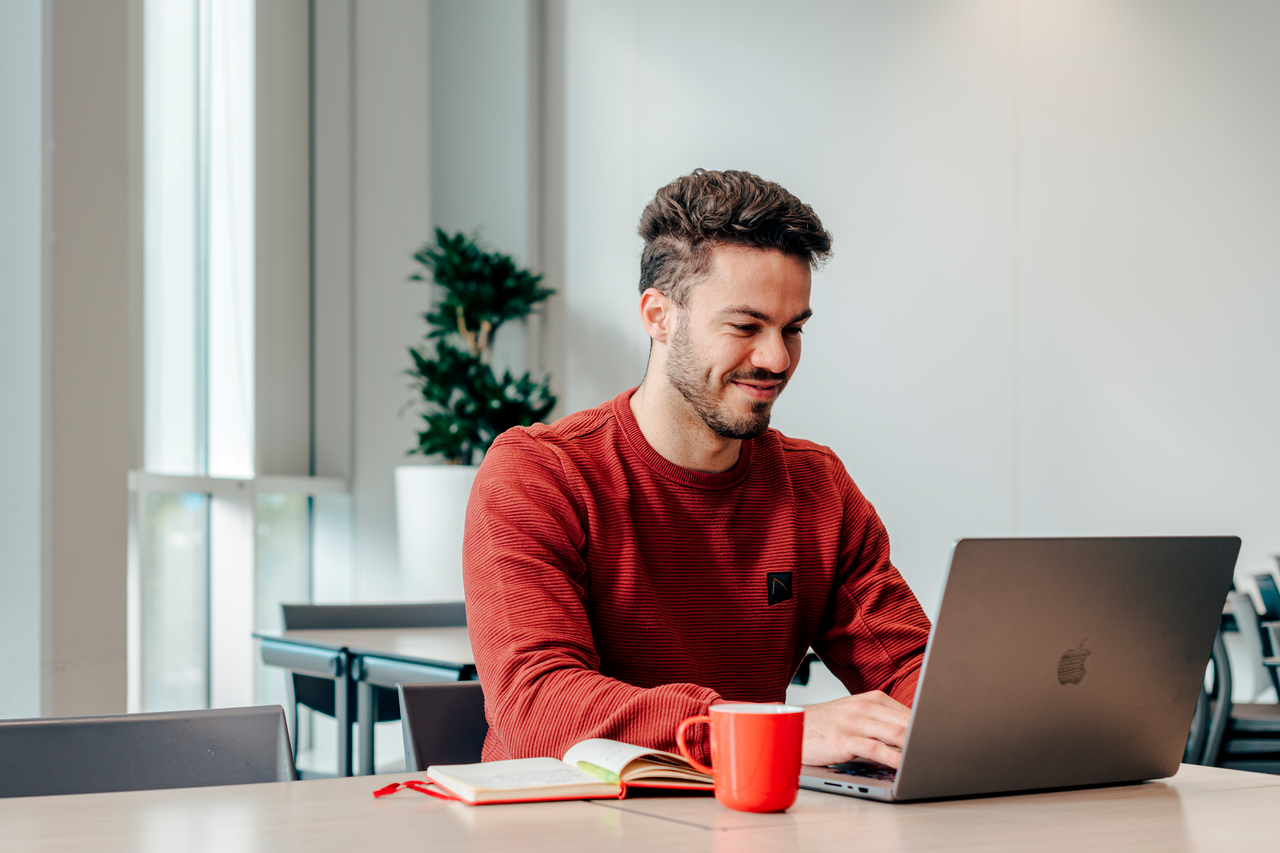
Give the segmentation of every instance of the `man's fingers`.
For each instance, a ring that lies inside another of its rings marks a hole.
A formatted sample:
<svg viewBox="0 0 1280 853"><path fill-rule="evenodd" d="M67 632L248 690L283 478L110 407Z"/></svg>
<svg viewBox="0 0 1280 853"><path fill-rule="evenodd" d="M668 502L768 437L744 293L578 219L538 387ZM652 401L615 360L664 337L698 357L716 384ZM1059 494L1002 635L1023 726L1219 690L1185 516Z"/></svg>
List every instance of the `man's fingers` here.
<svg viewBox="0 0 1280 853"><path fill-rule="evenodd" d="M863 720L860 725L856 724L850 727L849 735L871 738L894 747L901 748L905 739L906 727L895 723L873 720Z"/></svg>
<svg viewBox="0 0 1280 853"><path fill-rule="evenodd" d="M887 745L880 740L859 738L851 741L849 745L853 757L874 761L895 769L899 766L901 755L900 750Z"/></svg>
<svg viewBox="0 0 1280 853"><path fill-rule="evenodd" d="M842 708L841 721L845 724L842 728L846 733L876 738L896 746L901 746L910 717L909 710L891 698L880 694L889 704L879 701L877 697L867 694L847 699L848 707Z"/></svg>
<svg viewBox="0 0 1280 853"><path fill-rule="evenodd" d="M805 763L826 764L843 762L855 757L870 759L897 768L910 716L908 708L880 691L873 691L806 708Z"/></svg>

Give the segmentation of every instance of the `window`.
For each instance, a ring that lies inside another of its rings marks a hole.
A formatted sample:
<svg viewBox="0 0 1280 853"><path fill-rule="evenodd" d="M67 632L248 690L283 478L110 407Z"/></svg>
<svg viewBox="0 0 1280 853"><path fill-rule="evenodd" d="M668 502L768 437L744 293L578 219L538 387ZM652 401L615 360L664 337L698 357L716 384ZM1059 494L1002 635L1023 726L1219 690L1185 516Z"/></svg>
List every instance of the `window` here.
<svg viewBox="0 0 1280 853"><path fill-rule="evenodd" d="M310 477L261 477L255 469L254 345L255 193L255 0L144 0L144 226L145 242L144 469L131 474L129 609L129 709L151 711L285 701L282 674L261 667L251 632L278 628L280 601L310 601L316 516L342 523L342 513L320 512L347 489L341 480ZM326 522L325 541L344 535Z"/></svg>

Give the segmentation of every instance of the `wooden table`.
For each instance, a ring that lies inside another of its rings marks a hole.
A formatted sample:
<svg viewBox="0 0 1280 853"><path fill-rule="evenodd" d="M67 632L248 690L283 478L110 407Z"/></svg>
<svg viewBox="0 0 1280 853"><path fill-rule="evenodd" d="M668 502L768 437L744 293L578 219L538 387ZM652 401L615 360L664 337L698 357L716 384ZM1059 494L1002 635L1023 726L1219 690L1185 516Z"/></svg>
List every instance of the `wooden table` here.
<svg viewBox="0 0 1280 853"><path fill-rule="evenodd" d="M371 789L386 782L422 777L416 774L176 790L0 799L0 850L83 851L200 850L387 851L458 850L585 851L756 853L797 850L948 851L1202 851L1275 849L1280 811L1280 777L1187 765L1171 780L1114 788L916 804L882 804L804 790L787 814L757 815L730 812L708 797L660 798L469 807L405 791L375 801Z"/></svg>
<svg viewBox="0 0 1280 853"><path fill-rule="evenodd" d="M300 630L254 634L262 641L262 662L302 674L330 678L335 681L335 713L338 725L338 776L350 775L352 764L351 722L359 721L359 774L368 775L374 773L374 750L375 687L393 688L398 683L422 683L442 681L475 680L475 665L466 627L428 628ZM357 684L357 710L353 718L347 700L347 681Z"/></svg>

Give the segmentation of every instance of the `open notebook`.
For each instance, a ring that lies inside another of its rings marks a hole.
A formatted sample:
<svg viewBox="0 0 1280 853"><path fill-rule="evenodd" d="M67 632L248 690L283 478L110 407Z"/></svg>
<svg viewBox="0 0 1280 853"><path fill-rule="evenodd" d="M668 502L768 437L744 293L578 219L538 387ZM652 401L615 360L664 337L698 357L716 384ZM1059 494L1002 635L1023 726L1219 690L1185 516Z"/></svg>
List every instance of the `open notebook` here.
<svg viewBox="0 0 1280 853"><path fill-rule="evenodd" d="M546 758L515 759L463 765L435 765L426 769L430 783L412 782L393 785L375 792L375 796L391 793L403 786L431 795L473 804L481 804L624 797L627 787L712 790L712 779L693 767L679 755L605 739L588 739L572 746L562 759Z"/></svg>

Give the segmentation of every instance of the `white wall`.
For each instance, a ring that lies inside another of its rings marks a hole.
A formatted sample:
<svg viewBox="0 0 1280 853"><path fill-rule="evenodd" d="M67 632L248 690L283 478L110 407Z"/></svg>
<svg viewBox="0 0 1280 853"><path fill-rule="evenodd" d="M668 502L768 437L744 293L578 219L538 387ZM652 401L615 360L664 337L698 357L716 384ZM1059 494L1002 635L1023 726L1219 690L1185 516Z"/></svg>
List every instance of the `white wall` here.
<svg viewBox="0 0 1280 853"><path fill-rule="evenodd" d="M6 367L0 376L0 542L0 639L9 653L9 678L0 694L0 717L104 713L125 710L126 478L132 451L130 428L133 402L129 382L135 211L130 207L130 139L136 129L129 47L138 31L127 0L89 3L57 0L0 4L0 355Z"/></svg>
<svg viewBox="0 0 1280 853"><path fill-rule="evenodd" d="M311 92L314 99L311 118L313 162L311 197L313 215L311 255L313 330L312 348L314 392L312 402L313 474L351 480L354 463L354 256L354 54L354 11L350 0L317 0L312 6L313 43ZM355 596L353 506L351 495L330 495L313 499L312 595L319 602L348 602Z"/></svg>
<svg viewBox="0 0 1280 853"><path fill-rule="evenodd" d="M51 655L45 663L52 692L46 712L61 717L126 710L126 651L127 475L132 457L130 376L130 342L135 331L130 314L133 252L130 151L136 92L130 92L130 51L140 35L128 1L53 0L50 10L52 62L51 121L52 131L49 382L51 463L48 479L50 556Z"/></svg>
<svg viewBox="0 0 1280 853"><path fill-rule="evenodd" d="M351 26L354 79L352 136L353 224L342 222L342 86L340 23L345 3L328 0L319 6L317 72L317 474L342 473L343 354L341 248L347 228L354 228L353 320L350 331L352 487L355 524L355 597L366 601L413 596L423 582L399 564L393 485L395 466L429 461L407 453L417 444L416 394L405 372L410 365L408 347L421 343L427 328L421 317L434 295L434 285L408 281L409 274L422 271L411 257L438 225L448 230L479 231L485 244L537 266L538 234L533 217L537 173L533 152L536 123L531 111L535 5L527 0L355 3ZM502 329L494 366L523 372L529 364L530 335L519 325Z"/></svg>
<svg viewBox="0 0 1280 853"><path fill-rule="evenodd" d="M539 268L537 237L533 213L536 197L535 122L531 107L536 11L533 0L433 0L431 6L430 77L431 226L477 234L488 248L513 256L518 263ZM494 366L499 371L509 369L518 373L528 369L529 334L524 323L504 325L495 341ZM438 292L434 285L424 285L429 299Z"/></svg>
<svg viewBox="0 0 1280 853"><path fill-rule="evenodd" d="M893 539L895 560L929 611L935 609L949 544L960 536L1233 533L1244 537L1239 573L1266 571L1280 546L1278 468L1280 268L1277 234L1280 58L1267 45L1280 10L1267 2L1195 3L978 0L859 4L738 2L568 2L563 5L565 141L556 161L565 169L564 292L551 333L563 347L552 366L566 412L597 404L641 379L647 343L636 319L639 213L657 187L695 167L747 169L779 182L813 205L835 236L835 259L816 279L803 365L775 413L776 427L833 446L883 516Z"/></svg>
<svg viewBox="0 0 1280 853"><path fill-rule="evenodd" d="M257 475L305 475L311 473L310 305L310 153L309 6L307 0L271 0L257 3L255 73L255 180L256 184L255 237L255 468Z"/></svg>
<svg viewBox="0 0 1280 853"><path fill-rule="evenodd" d="M1239 569L1250 574L1275 567L1270 556L1280 550L1280 511L1277 379L1280 375L1280 286L1280 193L1280 104L1275 99L1280 63L1270 37L1280 26L1280 6L1239 0L1231 3L1026 4L1023 17L1021 121L1020 361L1020 525L1029 534L1065 526L1073 530L1230 531L1245 538Z"/></svg>
<svg viewBox="0 0 1280 853"><path fill-rule="evenodd" d="M450 231L479 231L483 240L495 248L527 262L531 253L529 215L531 186L529 149L531 129L528 76L530 67L532 9L528 0L432 0L430 58L431 70L431 222Z"/></svg>
<svg viewBox="0 0 1280 853"><path fill-rule="evenodd" d="M408 0L354 3L354 163L353 477L357 597L364 600L395 599L399 594L399 572L395 530L393 472L416 442L412 419L398 415L410 399L410 386L404 372L409 363L408 348L422 336L421 313L427 308L425 288L408 280L416 265L411 256L429 232L428 56L429 33L427 4Z"/></svg>

